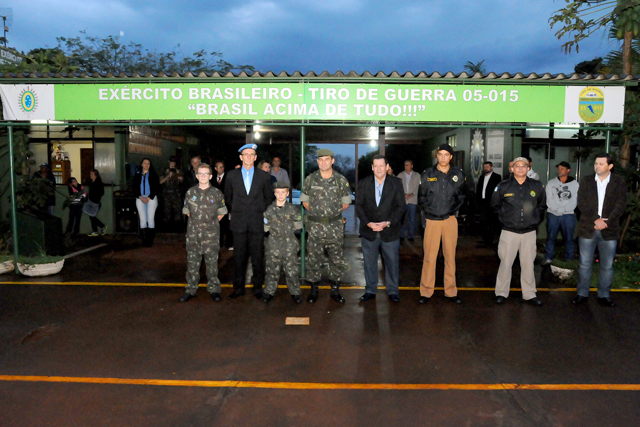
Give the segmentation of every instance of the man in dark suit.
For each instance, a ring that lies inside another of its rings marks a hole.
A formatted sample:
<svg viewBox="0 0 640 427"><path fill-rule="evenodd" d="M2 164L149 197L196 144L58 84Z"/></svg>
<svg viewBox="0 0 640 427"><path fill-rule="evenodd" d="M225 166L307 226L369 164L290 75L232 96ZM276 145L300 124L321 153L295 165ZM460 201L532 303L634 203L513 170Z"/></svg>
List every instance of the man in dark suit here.
<svg viewBox="0 0 640 427"><path fill-rule="evenodd" d="M598 249L599 267L597 298L598 304L607 307L614 307L615 303L611 300L610 296L613 277L613 264L620 232L620 220L625 211L627 194L627 186L624 179L620 175L612 174L613 158L609 153L603 153L596 156L594 164L595 174L587 175L581 179L578 191L578 208L581 213L578 226L578 235L580 258L577 294L572 301L575 305L587 302L590 289L592 270L596 248Z"/></svg>
<svg viewBox="0 0 640 427"><path fill-rule="evenodd" d="M228 172L225 187L225 200L230 216L230 227L234 237L235 261L234 290L228 298L236 298L245 294L245 280L248 257L251 256L253 275L252 279L254 296L261 299L264 276L263 256L264 238L264 223L263 214L274 198L273 188L270 181L270 175L263 171L254 167L254 163L257 157L256 153L257 145L253 144L246 144L240 148L241 167Z"/></svg>
<svg viewBox="0 0 640 427"><path fill-rule="evenodd" d="M373 168L374 175L360 181L356 199L356 212L360 222L360 232L363 255L366 286L364 295L359 300L363 302L375 298L378 285L378 270L377 263L379 250L382 250L382 255L385 266L385 285L390 301L399 302L399 258L400 236L403 215L406 207L405 194L401 179L391 175L387 175L388 163L384 155L376 155L373 159Z"/></svg>
<svg viewBox="0 0 640 427"><path fill-rule="evenodd" d="M496 186L502 181L502 177L493 171L493 163L488 161L483 164L483 174L479 179L476 190L476 197L477 205L481 213L481 232L483 241L486 246L493 246L494 237L498 228L498 217L491 207L491 199Z"/></svg>
<svg viewBox="0 0 640 427"><path fill-rule="evenodd" d="M228 215L225 215L220 221L220 247L224 246L229 250L233 250L233 241ZM223 161L218 161L215 163L214 174L211 180L211 185L224 193L224 189L226 181L227 175L225 172L225 166Z"/></svg>

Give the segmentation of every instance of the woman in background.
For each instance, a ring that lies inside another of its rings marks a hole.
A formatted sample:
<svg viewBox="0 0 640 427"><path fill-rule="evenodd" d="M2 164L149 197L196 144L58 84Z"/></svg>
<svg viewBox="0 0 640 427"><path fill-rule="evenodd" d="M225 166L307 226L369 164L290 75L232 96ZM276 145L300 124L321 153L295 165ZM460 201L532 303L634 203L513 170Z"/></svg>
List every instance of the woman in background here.
<svg viewBox="0 0 640 427"><path fill-rule="evenodd" d="M149 158L143 158L140 165L140 170L134 177L133 189L136 196L136 206L138 211L143 245L148 247L153 244L155 229L155 213L158 206L158 198L157 196L160 191L160 185L158 176L153 170L151 166L151 162Z"/></svg>
<svg viewBox="0 0 640 427"><path fill-rule="evenodd" d="M104 194L104 185L102 181L98 169L92 169L90 173L90 178L92 182L90 185L88 196L88 200L100 206L100 201ZM97 212L95 216L90 216L91 226L93 231L87 236L93 237L106 234L106 230L107 228L104 223L97 218Z"/></svg>
<svg viewBox="0 0 640 427"><path fill-rule="evenodd" d="M68 186L68 190L70 198L69 215L68 223L66 229L66 234L71 234L75 235L79 234L80 225L83 209L83 205L87 195L84 190L84 186L79 185L75 177L70 177L67 182Z"/></svg>

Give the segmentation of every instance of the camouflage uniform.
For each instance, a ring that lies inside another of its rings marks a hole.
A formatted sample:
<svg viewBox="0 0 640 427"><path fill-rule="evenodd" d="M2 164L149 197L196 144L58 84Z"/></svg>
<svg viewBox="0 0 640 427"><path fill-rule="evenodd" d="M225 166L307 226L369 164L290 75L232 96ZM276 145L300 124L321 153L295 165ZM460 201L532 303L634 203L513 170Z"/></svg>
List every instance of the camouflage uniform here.
<svg viewBox="0 0 640 427"><path fill-rule="evenodd" d="M203 255L205 260L207 271L207 292L212 293L221 293L221 288L218 276L218 259L220 247L220 229L218 215L224 215L228 213L222 192L211 186L204 190L195 185L186 192L183 213L189 215L188 227L186 235L187 263L187 272L186 277L187 283L186 292L192 295L196 294L200 277L200 267Z"/></svg>
<svg viewBox="0 0 640 427"><path fill-rule="evenodd" d="M181 198L181 184L178 178L184 175L178 169L172 176L172 177L166 180L163 185L164 205L164 219L165 223L171 222L173 213L173 220L177 222L181 221L181 207L183 206ZM163 173L163 177L169 176L170 168L166 168Z"/></svg>
<svg viewBox="0 0 640 427"><path fill-rule="evenodd" d="M298 260L299 242L294 234L295 230L302 228L302 217L300 208L286 202L283 207L278 207L276 201L267 208L264 214L265 230L270 232L266 247L265 280L265 294L274 295L279 281L281 266L284 270L288 289L291 295L301 295L299 279L299 264Z"/></svg>
<svg viewBox="0 0 640 427"><path fill-rule="evenodd" d="M334 170L331 177L327 179L323 179L319 170L306 177L300 198L301 202L309 202L309 212L307 216L309 237L308 242L306 279L311 282L318 282L321 278L321 269L324 258L324 249L328 251L329 259L328 277L332 280L338 282L342 279L343 271L347 269L343 256L344 226L342 220L342 204L351 204L351 198L349 184L345 177Z"/></svg>

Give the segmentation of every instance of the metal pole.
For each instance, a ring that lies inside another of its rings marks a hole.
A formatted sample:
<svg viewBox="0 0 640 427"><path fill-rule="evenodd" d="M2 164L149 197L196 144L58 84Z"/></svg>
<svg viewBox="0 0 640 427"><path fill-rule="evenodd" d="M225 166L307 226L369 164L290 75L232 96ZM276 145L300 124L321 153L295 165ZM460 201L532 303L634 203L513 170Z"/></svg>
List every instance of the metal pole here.
<svg viewBox="0 0 640 427"><path fill-rule="evenodd" d="M17 214L16 203L16 194L15 171L14 159L13 140L13 126L9 125L8 130L9 157L10 167L10 184L11 192L12 232L14 255L14 264L15 272L18 273L17 263L19 254L18 239Z"/></svg>
<svg viewBox="0 0 640 427"><path fill-rule="evenodd" d="M301 140L300 145L300 186L302 192L303 188L305 177L305 128L306 127L302 126L300 136ZM301 264L300 269L301 277L306 277L305 258L306 241L305 234L306 228L303 220L303 227L301 233L300 247L301 249ZM304 219L305 211L304 207L301 202L300 206L302 218Z"/></svg>
<svg viewBox="0 0 640 427"><path fill-rule="evenodd" d="M605 148L605 152L608 153L610 152L611 136L611 131L607 129L606 133Z"/></svg>

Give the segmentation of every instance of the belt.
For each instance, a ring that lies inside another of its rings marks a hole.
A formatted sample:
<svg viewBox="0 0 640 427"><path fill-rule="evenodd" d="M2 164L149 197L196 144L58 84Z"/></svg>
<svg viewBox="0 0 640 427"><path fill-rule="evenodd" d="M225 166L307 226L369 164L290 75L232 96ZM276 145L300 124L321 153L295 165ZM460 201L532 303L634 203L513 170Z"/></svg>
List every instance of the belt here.
<svg viewBox="0 0 640 427"><path fill-rule="evenodd" d="M341 214L337 214L337 215L330 217L313 216L309 215L305 217L309 219L309 221L317 223L330 223L342 219L342 215Z"/></svg>

